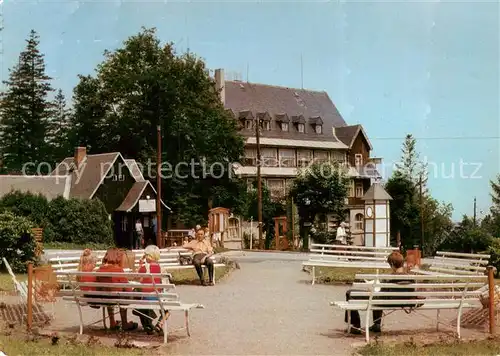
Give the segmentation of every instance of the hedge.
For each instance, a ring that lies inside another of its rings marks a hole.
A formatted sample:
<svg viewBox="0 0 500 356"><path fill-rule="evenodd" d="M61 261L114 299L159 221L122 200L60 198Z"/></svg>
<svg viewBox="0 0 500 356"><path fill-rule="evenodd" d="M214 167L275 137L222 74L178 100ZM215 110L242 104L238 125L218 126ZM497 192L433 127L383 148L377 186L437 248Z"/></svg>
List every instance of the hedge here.
<svg viewBox="0 0 500 356"><path fill-rule="evenodd" d="M49 201L43 196L30 193L23 193L15 191L4 196L0 201L0 211L7 211L19 216L23 216L31 220L36 227L40 227L44 229L43 238L45 242L67 242L84 245L88 243L96 243L114 245L112 224L103 203L97 199L88 200L72 199L65 199L61 197Z"/></svg>
<svg viewBox="0 0 500 356"><path fill-rule="evenodd" d="M37 260L35 252L36 248L36 242L33 233L31 229L36 226L28 218L14 215L12 212L4 212L0 214L0 258L6 258L6 259L14 271L22 273L27 271L27 262L31 261L36 263Z"/></svg>

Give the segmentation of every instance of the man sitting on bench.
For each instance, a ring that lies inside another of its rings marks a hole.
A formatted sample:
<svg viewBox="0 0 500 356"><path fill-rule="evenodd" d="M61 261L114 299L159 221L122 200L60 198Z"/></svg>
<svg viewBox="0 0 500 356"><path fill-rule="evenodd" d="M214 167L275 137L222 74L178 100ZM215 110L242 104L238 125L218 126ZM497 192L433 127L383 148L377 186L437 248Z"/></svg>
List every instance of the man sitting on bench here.
<svg viewBox="0 0 500 356"><path fill-rule="evenodd" d="M406 274L404 267L404 258L401 253L394 251L388 256L387 261L392 271L392 274ZM351 334L361 334L361 324L359 311L355 310L345 312L345 322L348 322L348 313L350 313L351 328L350 331ZM373 332L381 332L381 323L383 314L383 310L372 310L373 325L368 329ZM382 288L381 291L386 292L408 292L415 291L411 288ZM358 290L350 290L346 291L346 301L358 299L367 299L367 297L357 296L351 296L352 291L353 292ZM414 281L410 280L401 280L396 283L398 284L403 284L414 283ZM394 296L393 299L401 299L401 297ZM388 299L391 297L385 297Z"/></svg>
<svg viewBox="0 0 500 356"><path fill-rule="evenodd" d="M193 251L193 264L196 270L200 280L201 285L205 286L207 285L204 279L204 275L202 265L204 265L207 267L209 276L209 285L214 285L214 264L212 259L210 258L214 251L209 241L205 239L205 234L204 230L200 228L196 232L196 239L182 246L185 248Z"/></svg>

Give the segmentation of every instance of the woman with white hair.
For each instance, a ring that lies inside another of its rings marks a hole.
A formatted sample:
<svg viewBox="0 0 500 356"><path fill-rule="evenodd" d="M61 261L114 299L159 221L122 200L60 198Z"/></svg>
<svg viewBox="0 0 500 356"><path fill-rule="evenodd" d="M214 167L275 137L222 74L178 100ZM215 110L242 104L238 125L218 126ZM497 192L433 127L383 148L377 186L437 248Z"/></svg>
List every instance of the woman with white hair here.
<svg viewBox="0 0 500 356"><path fill-rule="evenodd" d="M161 273L161 268L159 264L160 256L160 249L155 245L150 245L145 248L144 255L139 262L139 268L138 273ZM153 331L162 332L162 329L158 322L154 328L153 325L153 320L157 318L156 313L150 309L140 309L132 311L134 315L139 316L142 325L144 329L148 334L152 334ZM150 300L158 300L154 288L137 288L143 292L152 293L151 297L143 297L143 299ZM146 276L141 279L140 283L147 284L153 284L153 278ZM161 284L162 282L161 277L154 277L154 284ZM163 291L157 291L160 293Z"/></svg>

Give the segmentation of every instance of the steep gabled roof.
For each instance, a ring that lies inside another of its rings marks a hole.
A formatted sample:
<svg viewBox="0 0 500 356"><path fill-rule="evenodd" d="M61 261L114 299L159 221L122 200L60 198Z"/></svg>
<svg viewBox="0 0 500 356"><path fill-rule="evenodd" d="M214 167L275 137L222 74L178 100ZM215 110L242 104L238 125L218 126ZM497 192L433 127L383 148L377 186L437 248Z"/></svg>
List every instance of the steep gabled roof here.
<svg viewBox="0 0 500 356"><path fill-rule="evenodd" d="M85 157L76 170L73 157L65 158L54 170L50 175L71 175L71 184L70 197L73 198L91 199L94 195L106 176L112 168L117 159L124 160L120 153L116 152L112 153L107 153L87 155Z"/></svg>
<svg viewBox="0 0 500 356"><path fill-rule="evenodd" d="M121 204L116 210L118 211L129 212L135 207L145 190L149 186L156 193L154 188L149 181L138 181L134 184ZM163 206L170 211L171 209L161 200Z"/></svg>
<svg viewBox="0 0 500 356"><path fill-rule="evenodd" d="M332 128L346 126L346 123L331 100L326 92L290 88L260 84L247 83L235 81L225 81L225 108L233 110L236 114L245 111L250 111L254 113L254 118L258 112L268 112L274 119L278 115L287 114L290 118L301 115L307 119L311 117L321 117L323 124L323 134L318 134L312 130L306 130L306 133L299 133L292 130L289 132L283 132L275 130L267 131L262 133L263 137L273 137L280 138L325 141L338 141L332 133ZM247 134L242 130L242 134Z"/></svg>
<svg viewBox="0 0 500 356"><path fill-rule="evenodd" d="M335 133L338 139L344 143L350 148L351 148L357 136L361 133L366 140L370 149L373 149L371 143L362 126L358 124L356 125L347 126L335 128Z"/></svg>

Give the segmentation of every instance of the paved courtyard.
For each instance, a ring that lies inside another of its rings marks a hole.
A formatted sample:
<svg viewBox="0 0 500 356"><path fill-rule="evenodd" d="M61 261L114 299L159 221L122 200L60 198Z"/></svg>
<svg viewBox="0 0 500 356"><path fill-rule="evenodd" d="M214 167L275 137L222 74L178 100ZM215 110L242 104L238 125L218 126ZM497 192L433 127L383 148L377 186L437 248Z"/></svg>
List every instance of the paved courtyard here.
<svg viewBox="0 0 500 356"><path fill-rule="evenodd" d="M301 260L296 257L289 260L267 260L235 255L242 266L214 287L188 286L177 286L178 292L184 302L202 303L207 309L193 310L191 318L191 338L187 337L185 331L176 331L169 334L169 344L165 349L165 354L190 355L351 355L354 346L361 346L364 341L363 336L346 336L343 332L345 327L342 311L328 306L330 301L344 298L347 286L310 285L310 276L301 270ZM392 338L397 335L409 337L431 335L436 336L434 322L412 313L396 312L384 319L384 338ZM78 316L76 306L60 302L57 306L56 318L50 327L52 330L76 332L78 328ZM99 320L100 312L85 307L85 323ZM183 313L174 313L169 320L172 329L183 325ZM134 332L133 338L141 338L142 332ZM434 317L436 312L428 312L428 317ZM96 332L87 329L87 334ZM442 317L450 313L442 312ZM101 327L98 323L95 328Z"/></svg>

